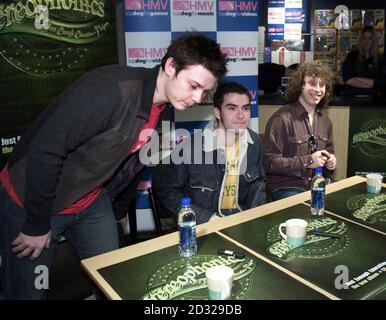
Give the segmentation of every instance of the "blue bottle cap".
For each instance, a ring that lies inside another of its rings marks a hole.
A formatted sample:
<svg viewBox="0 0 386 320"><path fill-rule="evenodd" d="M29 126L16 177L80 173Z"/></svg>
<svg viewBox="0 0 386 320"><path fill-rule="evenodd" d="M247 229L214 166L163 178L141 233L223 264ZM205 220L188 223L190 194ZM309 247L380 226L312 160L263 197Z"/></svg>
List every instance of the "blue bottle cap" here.
<svg viewBox="0 0 386 320"><path fill-rule="evenodd" d="M184 198L181 200L181 204L184 206L187 206L191 204L191 202L190 198Z"/></svg>
<svg viewBox="0 0 386 320"><path fill-rule="evenodd" d="M320 174L322 174L323 170L323 168L321 167L317 167L315 171L315 173Z"/></svg>

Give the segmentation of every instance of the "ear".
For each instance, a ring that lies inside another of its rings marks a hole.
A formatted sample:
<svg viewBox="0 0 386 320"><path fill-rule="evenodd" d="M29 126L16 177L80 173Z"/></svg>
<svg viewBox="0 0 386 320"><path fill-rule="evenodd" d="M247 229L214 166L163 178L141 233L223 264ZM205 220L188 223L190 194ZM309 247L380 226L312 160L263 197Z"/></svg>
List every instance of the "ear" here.
<svg viewBox="0 0 386 320"><path fill-rule="evenodd" d="M215 107L214 108L214 114L217 120L221 121L221 110L219 108Z"/></svg>
<svg viewBox="0 0 386 320"><path fill-rule="evenodd" d="M165 73L168 77L172 77L176 74L175 73L174 59L171 57L170 57L166 60L165 67Z"/></svg>

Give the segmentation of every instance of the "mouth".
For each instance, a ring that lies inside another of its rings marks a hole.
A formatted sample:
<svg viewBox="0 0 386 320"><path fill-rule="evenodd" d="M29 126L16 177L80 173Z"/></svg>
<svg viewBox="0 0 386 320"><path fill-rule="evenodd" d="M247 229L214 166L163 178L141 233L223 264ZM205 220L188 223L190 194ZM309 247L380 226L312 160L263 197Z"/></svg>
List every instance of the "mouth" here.
<svg viewBox="0 0 386 320"><path fill-rule="evenodd" d="M311 97L315 100L320 100L321 99L321 95L311 95Z"/></svg>

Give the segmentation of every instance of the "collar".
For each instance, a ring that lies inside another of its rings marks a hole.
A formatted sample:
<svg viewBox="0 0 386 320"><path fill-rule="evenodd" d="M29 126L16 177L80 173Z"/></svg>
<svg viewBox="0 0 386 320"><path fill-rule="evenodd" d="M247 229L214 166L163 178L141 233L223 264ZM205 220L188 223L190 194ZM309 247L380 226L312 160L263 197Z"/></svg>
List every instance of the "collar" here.
<svg viewBox="0 0 386 320"><path fill-rule="evenodd" d="M205 127L203 133L203 148L204 152L212 152L218 149L216 132L217 134L217 120L214 116ZM240 147L249 144L254 144L253 140L249 132L249 128L248 127L244 134L240 137Z"/></svg>
<svg viewBox="0 0 386 320"><path fill-rule="evenodd" d="M139 117L145 120L149 118L151 110L153 103L153 98L155 90L160 67L160 65L158 65L153 68L145 68L141 69L143 76L143 84L141 100L141 106L138 113L138 117Z"/></svg>
<svg viewBox="0 0 386 320"><path fill-rule="evenodd" d="M296 118L301 119L305 116L308 116L308 113L305 108L299 100L296 101L298 102L293 103L292 106L292 110L295 117ZM316 108L316 112L320 117L322 114L321 110L320 108Z"/></svg>

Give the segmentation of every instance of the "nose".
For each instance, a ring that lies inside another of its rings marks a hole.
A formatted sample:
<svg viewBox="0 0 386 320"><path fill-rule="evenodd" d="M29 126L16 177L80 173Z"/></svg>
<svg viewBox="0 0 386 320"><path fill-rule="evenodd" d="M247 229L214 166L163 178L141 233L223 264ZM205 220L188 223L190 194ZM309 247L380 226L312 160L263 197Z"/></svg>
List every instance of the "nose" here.
<svg viewBox="0 0 386 320"><path fill-rule="evenodd" d="M243 119L245 115L244 114L244 110L243 110L240 108L237 109L236 117L240 119Z"/></svg>
<svg viewBox="0 0 386 320"><path fill-rule="evenodd" d="M200 103L202 100L204 91L202 90L195 90L193 94L192 99L196 104Z"/></svg>
<svg viewBox="0 0 386 320"><path fill-rule="evenodd" d="M315 90L320 91L321 89L321 87L319 83L316 83L314 87Z"/></svg>

